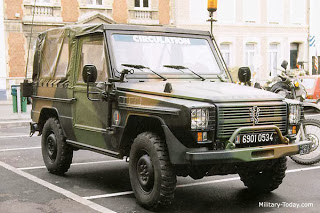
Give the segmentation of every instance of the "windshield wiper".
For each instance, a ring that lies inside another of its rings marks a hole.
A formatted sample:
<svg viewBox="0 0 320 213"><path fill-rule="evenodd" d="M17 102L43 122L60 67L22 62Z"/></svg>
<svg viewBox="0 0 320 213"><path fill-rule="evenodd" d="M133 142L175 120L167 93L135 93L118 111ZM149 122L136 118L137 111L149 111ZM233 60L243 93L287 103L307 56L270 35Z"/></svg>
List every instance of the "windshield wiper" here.
<svg viewBox="0 0 320 213"><path fill-rule="evenodd" d="M138 69L142 71L144 70L142 69L146 69L150 71L161 78L165 81L168 79L163 76L152 70L148 67L142 65L126 64L120 64L123 66L131 68Z"/></svg>
<svg viewBox="0 0 320 213"><path fill-rule="evenodd" d="M182 72L184 72L181 70L185 69L188 70L195 75L202 79L202 81L205 81L206 79L200 75L195 72L191 70L187 67L182 66L178 65L164 65L164 67L178 70Z"/></svg>

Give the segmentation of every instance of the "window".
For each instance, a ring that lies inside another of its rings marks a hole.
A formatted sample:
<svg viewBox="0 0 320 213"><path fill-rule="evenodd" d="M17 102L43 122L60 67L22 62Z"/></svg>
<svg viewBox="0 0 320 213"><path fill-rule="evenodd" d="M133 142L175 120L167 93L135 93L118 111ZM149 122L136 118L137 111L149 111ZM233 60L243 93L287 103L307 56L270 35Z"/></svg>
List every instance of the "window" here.
<svg viewBox="0 0 320 213"><path fill-rule="evenodd" d="M259 10L260 6L259 5L259 1L255 0L244 0L243 3L243 17L245 22L252 23L257 23L260 15Z"/></svg>
<svg viewBox="0 0 320 213"><path fill-rule="evenodd" d="M245 49L245 65L250 68L252 76L255 71L256 73L256 67L255 65L257 52L256 48L256 44L254 43L247 43Z"/></svg>
<svg viewBox="0 0 320 213"><path fill-rule="evenodd" d="M290 67L291 69L295 69L297 68L297 64L299 49L299 43L291 43L290 46Z"/></svg>
<svg viewBox="0 0 320 213"><path fill-rule="evenodd" d="M269 0L267 1L268 5L268 22L272 24L278 24L282 22L283 6L283 0Z"/></svg>
<svg viewBox="0 0 320 213"><path fill-rule="evenodd" d="M86 65L92 65L96 66L97 70L97 82L105 81L107 76L106 60L105 55L103 37L89 37L91 38L86 38L83 40L81 58L81 66L80 73L82 72L82 68ZM78 81L83 82L82 76L83 75L79 74Z"/></svg>
<svg viewBox="0 0 320 213"><path fill-rule="evenodd" d="M235 7L235 0L222 0L224 1L219 1L218 6L219 7L217 11L218 18L218 22L227 23L234 23L235 21L235 14L236 16Z"/></svg>
<svg viewBox="0 0 320 213"><path fill-rule="evenodd" d="M306 4L305 0L290 0L290 9L291 23L294 24L303 24L305 23L306 9Z"/></svg>
<svg viewBox="0 0 320 213"><path fill-rule="evenodd" d="M39 5L43 4L41 5L46 4L50 4L51 2L51 0L36 0L36 4L41 4ZM35 0L34 0L30 3L34 4Z"/></svg>
<svg viewBox="0 0 320 213"><path fill-rule="evenodd" d="M167 78L176 79L199 79L199 77L190 71L191 70L198 74L206 76L206 78L216 78L216 75L222 73L222 71L217 60L217 53L211 49L208 40L201 38L174 37L174 36L167 37L166 35L157 36L149 35L142 35L112 34L112 53L115 59L114 68L119 71L120 71L128 67L123 66L123 64L139 64L150 68L145 69L142 71L138 69L135 70L134 74L126 75L127 79L159 79L161 78L149 70L154 70L159 74ZM190 69L189 71L185 69L181 70L175 66L184 66Z"/></svg>
<svg viewBox="0 0 320 213"><path fill-rule="evenodd" d="M61 32L57 30L57 32L48 33L48 34L42 53L41 74L41 78L54 79L60 79L64 77L66 77L69 61L69 40L67 37L63 38L64 37L63 32Z"/></svg>
<svg viewBox="0 0 320 213"><path fill-rule="evenodd" d="M69 59L69 39L67 38L65 38L62 46L62 50L61 50L57 65L56 72L55 74L56 78L61 78L66 77L68 67Z"/></svg>
<svg viewBox="0 0 320 213"><path fill-rule="evenodd" d="M149 8L149 0L135 0L135 7L148 8Z"/></svg>
<svg viewBox="0 0 320 213"><path fill-rule="evenodd" d="M227 66L229 67L230 66L231 56L230 46L232 46L228 43L221 43L220 45L220 49L223 57Z"/></svg>
<svg viewBox="0 0 320 213"><path fill-rule="evenodd" d="M87 0L87 4L90 5L102 5L102 0Z"/></svg>
<svg viewBox="0 0 320 213"><path fill-rule="evenodd" d="M277 69L279 53L279 45L277 44L270 44L269 47L269 61L268 65L269 71L269 75L273 77L277 76Z"/></svg>
<svg viewBox="0 0 320 213"><path fill-rule="evenodd" d="M59 54L62 46L63 46L63 34L64 32L58 29L54 30L47 33L46 38L43 49L41 53L41 61L42 59L41 66L41 78L53 79L56 69L56 65L59 58Z"/></svg>

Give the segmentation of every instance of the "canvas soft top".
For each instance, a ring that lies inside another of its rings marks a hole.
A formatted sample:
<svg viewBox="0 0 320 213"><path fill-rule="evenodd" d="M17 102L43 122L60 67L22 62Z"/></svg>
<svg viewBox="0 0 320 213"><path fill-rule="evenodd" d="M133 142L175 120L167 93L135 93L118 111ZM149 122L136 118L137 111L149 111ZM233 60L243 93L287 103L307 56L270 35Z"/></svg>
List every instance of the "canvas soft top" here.
<svg viewBox="0 0 320 213"><path fill-rule="evenodd" d="M71 50L74 43L72 41L75 37L92 34L101 33L105 30L116 31L148 32L171 33L206 36L210 36L209 31L203 31L182 29L165 27L155 26L119 25L121 24L88 24L86 25L68 25L64 27L50 29L40 34L38 37L33 66L33 80L35 81L40 78L43 80L59 80L68 78L70 69L69 62L75 59L75 56L71 55ZM63 53L64 57L60 57ZM69 57L65 59L67 54Z"/></svg>
<svg viewBox="0 0 320 213"><path fill-rule="evenodd" d="M176 28L171 27L151 26L141 26L133 25L113 24L87 24L83 25L69 25L64 27L56 28L52 28L42 33L45 34L49 34L54 31L70 31L75 36L80 36L95 33L100 33L104 31L102 30L107 30L128 31L135 31L156 32L160 32L177 33L182 34L203 35L210 35L210 32L208 31L193 30Z"/></svg>

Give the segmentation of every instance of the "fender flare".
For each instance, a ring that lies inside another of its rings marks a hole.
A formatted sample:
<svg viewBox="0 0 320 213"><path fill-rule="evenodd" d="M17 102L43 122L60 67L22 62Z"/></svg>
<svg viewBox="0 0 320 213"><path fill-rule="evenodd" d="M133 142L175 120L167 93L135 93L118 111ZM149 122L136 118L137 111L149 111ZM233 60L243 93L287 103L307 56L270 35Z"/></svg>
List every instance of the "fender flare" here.
<svg viewBox="0 0 320 213"><path fill-rule="evenodd" d="M39 128L39 132L41 135L43 127L47 119L51 117L56 117L61 125L60 115L58 110L54 107L48 107L46 106L41 108L39 118L37 124L38 122ZM66 135L66 134L62 126L62 130L65 137ZM44 113L48 113L45 111L51 112L52 113L47 115Z"/></svg>

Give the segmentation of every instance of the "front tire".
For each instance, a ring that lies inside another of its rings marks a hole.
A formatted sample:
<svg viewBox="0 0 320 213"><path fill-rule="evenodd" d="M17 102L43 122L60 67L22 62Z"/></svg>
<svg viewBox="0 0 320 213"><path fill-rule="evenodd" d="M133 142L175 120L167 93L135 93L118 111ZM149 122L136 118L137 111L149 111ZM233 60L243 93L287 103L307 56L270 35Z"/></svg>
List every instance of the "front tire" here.
<svg viewBox="0 0 320 213"><path fill-rule="evenodd" d="M170 162L165 142L160 139L160 137L153 133L149 132L145 132L138 135L134 141L130 151L129 172L131 185L138 203L147 208L153 209L160 205L166 205L170 204L174 197L174 193L176 186L176 175L173 166Z"/></svg>
<svg viewBox="0 0 320 213"><path fill-rule="evenodd" d="M294 96L290 90L290 88L286 83L282 82L278 82L272 86L270 90L270 91L278 94L284 97L284 98L293 99L294 99Z"/></svg>
<svg viewBox="0 0 320 213"><path fill-rule="evenodd" d="M238 172L242 182L247 186L249 190L257 192L264 193L270 192L278 188L282 181L285 176L285 172L287 168L286 163L287 161L286 156L278 159L273 160L269 160L267 164L264 167L260 168L255 164L249 166L245 166L240 167Z"/></svg>
<svg viewBox="0 0 320 213"><path fill-rule="evenodd" d="M43 160L49 172L54 174L61 175L68 171L72 162L73 155L73 151L71 147L67 145L63 133L61 126L59 122L56 118L49 118L46 122L43 128L41 144Z"/></svg>
<svg viewBox="0 0 320 213"><path fill-rule="evenodd" d="M319 120L311 119L307 119L303 120L303 127L305 130L304 135L305 133L306 138L312 141L312 145L310 154L301 155L299 154L291 156L290 157L292 160L299 164L306 165L310 165L315 164L320 162L320 122ZM299 140L301 133L302 132L299 132L304 130L300 128L300 129L297 135Z"/></svg>

